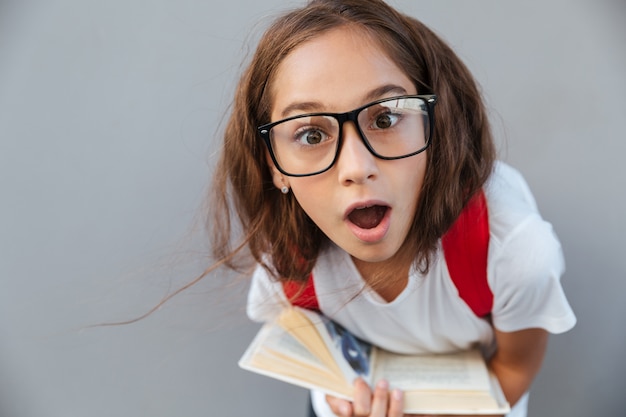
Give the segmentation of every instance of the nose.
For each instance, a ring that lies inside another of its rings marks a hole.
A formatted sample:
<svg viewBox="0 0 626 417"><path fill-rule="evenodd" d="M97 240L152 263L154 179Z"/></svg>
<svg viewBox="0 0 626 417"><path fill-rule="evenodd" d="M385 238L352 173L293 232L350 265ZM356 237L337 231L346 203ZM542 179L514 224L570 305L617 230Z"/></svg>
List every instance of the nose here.
<svg viewBox="0 0 626 417"><path fill-rule="evenodd" d="M378 174L378 163L376 159L366 147L355 125L351 122L348 122L343 125L343 136L341 148L336 162L338 173L338 178L341 184L345 185L354 184L362 184L369 180L375 179Z"/></svg>

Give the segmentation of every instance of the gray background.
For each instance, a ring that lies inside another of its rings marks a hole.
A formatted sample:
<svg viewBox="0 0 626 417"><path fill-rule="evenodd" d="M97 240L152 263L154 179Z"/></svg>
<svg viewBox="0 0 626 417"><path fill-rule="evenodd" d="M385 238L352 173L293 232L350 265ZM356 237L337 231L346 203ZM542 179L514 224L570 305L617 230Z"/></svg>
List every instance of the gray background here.
<svg viewBox="0 0 626 417"><path fill-rule="evenodd" d="M289 2L241 0L218 2L191 0L88 0L0 1L0 417L143 416L303 416L306 391L238 370L235 363L257 328L243 316L245 281L220 272L178 297L147 319L128 326L89 328L93 324L132 318L144 313L166 293L192 279L206 264L201 205L215 157L215 140L241 65L267 19ZM568 268L562 282L580 321L573 331L552 338L543 371L537 379L531 399L531 416L615 416L624 414L626 330L626 268L623 243L626 206L624 187L626 64L624 1L578 1L482 2L396 0L392 3L426 22L452 44L481 82L500 143L501 157L525 173L545 217L552 221L563 242Z"/></svg>

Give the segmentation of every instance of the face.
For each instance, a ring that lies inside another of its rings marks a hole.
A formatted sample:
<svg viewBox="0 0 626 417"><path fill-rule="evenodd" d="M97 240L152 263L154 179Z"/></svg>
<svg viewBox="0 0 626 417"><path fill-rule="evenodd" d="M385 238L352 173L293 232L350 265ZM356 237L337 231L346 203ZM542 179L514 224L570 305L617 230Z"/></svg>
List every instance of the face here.
<svg viewBox="0 0 626 417"><path fill-rule="evenodd" d="M288 177L273 169L274 184L279 188L287 185L305 212L334 243L349 253L357 263L378 263L392 260L404 241L412 223L426 168L426 153L396 160L382 160L375 157L368 151L353 124L348 122L343 125L343 143L337 161L328 171L309 177ZM380 45L363 32L344 27L323 34L297 47L279 65L272 87L272 121L310 112L346 112L378 99L407 94L417 94L416 88L409 78L384 52Z"/></svg>

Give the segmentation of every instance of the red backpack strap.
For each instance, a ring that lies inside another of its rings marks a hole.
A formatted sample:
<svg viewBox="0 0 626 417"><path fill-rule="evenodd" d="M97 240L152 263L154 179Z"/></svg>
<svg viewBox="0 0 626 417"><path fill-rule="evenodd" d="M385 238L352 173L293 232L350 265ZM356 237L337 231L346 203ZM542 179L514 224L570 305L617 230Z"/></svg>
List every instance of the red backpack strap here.
<svg viewBox="0 0 626 417"><path fill-rule="evenodd" d="M283 281L283 289L287 298L292 305L311 310L319 311L320 310L315 290L313 278L313 274L310 273L305 284L295 281Z"/></svg>
<svg viewBox="0 0 626 417"><path fill-rule="evenodd" d="M483 317L491 313L493 303L493 295L489 287L487 277L487 262L489 239L489 229L487 203L482 189L467 204L456 221L442 238L442 244L447 265L450 275L461 297L477 316Z"/></svg>

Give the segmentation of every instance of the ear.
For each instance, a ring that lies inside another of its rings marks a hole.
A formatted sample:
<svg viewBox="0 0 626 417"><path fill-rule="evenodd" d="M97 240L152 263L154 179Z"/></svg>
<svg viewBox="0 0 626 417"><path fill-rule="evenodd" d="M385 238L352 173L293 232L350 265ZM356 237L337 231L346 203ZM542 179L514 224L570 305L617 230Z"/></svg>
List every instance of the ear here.
<svg viewBox="0 0 626 417"><path fill-rule="evenodd" d="M266 152L266 157L267 163L271 170L273 182L276 188L281 189L285 186L289 188L290 187L289 183L288 178L283 175L276 167L269 154L269 152Z"/></svg>

